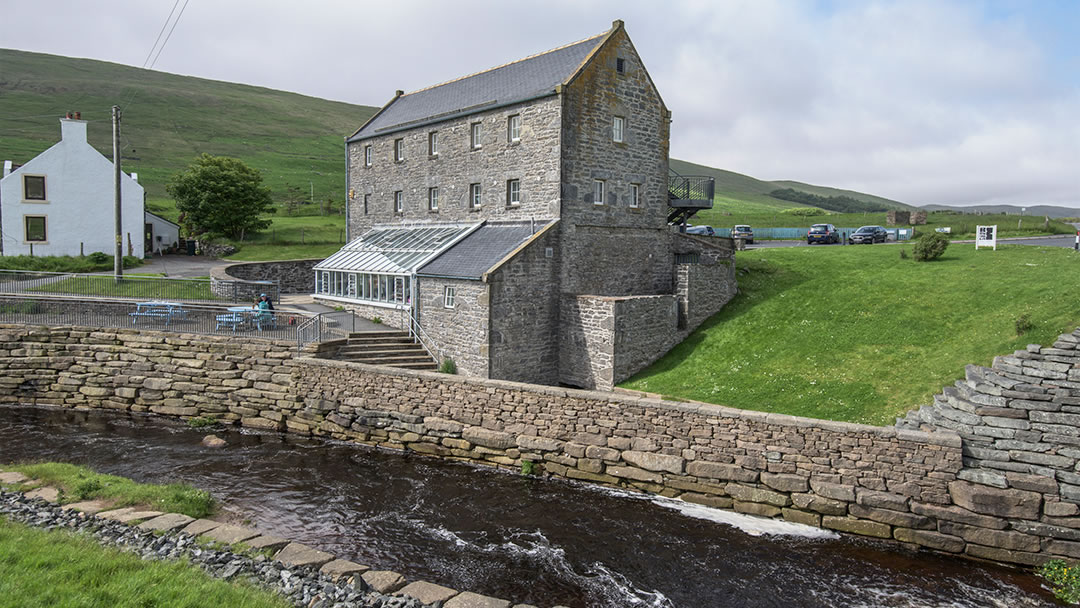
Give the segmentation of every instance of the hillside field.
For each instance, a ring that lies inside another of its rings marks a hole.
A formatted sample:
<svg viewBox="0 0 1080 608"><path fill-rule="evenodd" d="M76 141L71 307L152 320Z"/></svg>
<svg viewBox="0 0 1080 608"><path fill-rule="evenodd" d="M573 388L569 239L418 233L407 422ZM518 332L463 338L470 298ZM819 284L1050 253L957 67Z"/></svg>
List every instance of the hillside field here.
<svg viewBox="0 0 1080 608"><path fill-rule="evenodd" d="M933 395L962 377L965 364L989 364L994 356L1008 354L1031 343L1048 344L1080 324L1080 258L1072 249L1007 245L975 251L972 244L953 244L938 261L921 263L899 256L908 245L750 250L737 253L739 295L675 349L620 386L669 396L761 411L887 426L905 412L931 402ZM1032 328L1022 335L1017 334L1018 318L1026 317Z"/></svg>

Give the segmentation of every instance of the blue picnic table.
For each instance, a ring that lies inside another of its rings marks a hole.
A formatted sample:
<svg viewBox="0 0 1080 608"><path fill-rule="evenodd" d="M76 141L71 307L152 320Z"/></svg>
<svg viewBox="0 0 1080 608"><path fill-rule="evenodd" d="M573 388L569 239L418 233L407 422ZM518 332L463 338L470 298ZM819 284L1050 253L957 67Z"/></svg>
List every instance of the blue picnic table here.
<svg viewBox="0 0 1080 608"><path fill-rule="evenodd" d="M173 302L159 301L136 302L136 310L128 314L132 319L132 324L136 325L139 318L154 320L155 319L163 319L166 327L172 319L183 318L186 314L182 304Z"/></svg>

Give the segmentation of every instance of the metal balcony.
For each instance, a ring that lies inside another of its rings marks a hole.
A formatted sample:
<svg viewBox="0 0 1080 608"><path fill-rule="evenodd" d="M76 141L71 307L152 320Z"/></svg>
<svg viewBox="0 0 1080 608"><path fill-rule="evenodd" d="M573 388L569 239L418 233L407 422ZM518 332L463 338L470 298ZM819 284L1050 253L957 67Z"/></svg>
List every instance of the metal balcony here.
<svg viewBox="0 0 1080 608"><path fill-rule="evenodd" d="M683 176L674 171L669 169L669 182L668 186L669 208L668 224L683 224L698 211L712 208L715 188L715 178L704 176Z"/></svg>

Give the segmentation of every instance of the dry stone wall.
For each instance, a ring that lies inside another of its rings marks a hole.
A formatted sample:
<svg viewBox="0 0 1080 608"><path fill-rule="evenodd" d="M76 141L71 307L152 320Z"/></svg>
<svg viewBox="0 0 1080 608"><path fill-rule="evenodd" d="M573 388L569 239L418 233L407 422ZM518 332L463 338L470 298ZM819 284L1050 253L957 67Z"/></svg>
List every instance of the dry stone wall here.
<svg viewBox="0 0 1080 608"><path fill-rule="evenodd" d="M0 403L30 403L149 412L174 416L208 416L247 426L319 436L514 469L530 461L544 474L644 491L751 514L773 517L972 557L1032 565L1053 557L1074 557L1080 544L1080 517L1068 486L1071 443L1051 438L1080 436L1071 418L1045 419L1046 414L1074 415L1077 363L1065 370L1049 364L1067 364L1077 358L1080 333L1064 336L1052 347L1000 359L993 368L969 376L968 402L983 407L1026 411L1031 431L1041 432L1047 451L997 444L1010 454L1007 461L972 454L970 441L1023 441L917 423L931 430L885 428L806 419L699 404L394 369L312 358L317 348L298 356L292 343L91 328L0 326ZM977 476L997 472L1010 486L1001 488ZM1022 421L996 410L974 414L983 418ZM1007 403L978 404L972 395L1006 398ZM1063 458L1050 464L1032 461L1030 454ZM1056 492L1043 467L1055 470ZM998 462L1028 467L988 467Z"/></svg>
<svg viewBox="0 0 1080 608"><path fill-rule="evenodd" d="M307 260L299 260L241 263L229 265L220 270L216 268L212 271L213 278L222 280L239 279L245 281L273 281L279 284L280 292L284 294L309 294L315 292L315 274L313 268L322 259L311 259Z"/></svg>

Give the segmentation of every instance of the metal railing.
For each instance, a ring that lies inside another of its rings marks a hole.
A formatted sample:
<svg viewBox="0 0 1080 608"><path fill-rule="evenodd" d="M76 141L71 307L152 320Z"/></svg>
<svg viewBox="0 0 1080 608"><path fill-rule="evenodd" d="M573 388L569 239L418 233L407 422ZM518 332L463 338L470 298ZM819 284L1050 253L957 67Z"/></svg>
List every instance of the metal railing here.
<svg viewBox="0 0 1080 608"><path fill-rule="evenodd" d="M442 360L437 343L423 328L416 317L413 310L409 310L401 309L403 325L406 326L410 337L422 346L425 350L436 362L441 364Z"/></svg>
<svg viewBox="0 0 1080 608"><path fill-rule="evenodd" d="M351 311L332 311L320 313L306 319L297 327L296 336L298 352L308 344L338 339L348 338L351 333L356 331L356 314Z"/></svg>
<svg viewBox="0 0 1080 608"><path fill-rule="evenodd" d="M669 206L673 207L690 206L702 208L711 208L715 190L715 179L707 176L683 176L669 169L669 182L668 186L669 198Z"/></svg>
<svg viewBox="0 0 1080 608"><path fill-rule="evenodd" d="M109 300L80 300L4 295L0 295L0 324L52 326L70 326L146 330L284 340L296 339L298 328L304 324L306 317L301 313L274 311L262 311L251 308L212 306L163 302L143 303Z"/></svg>
<svg viewBox="0 0 1080 608"><path fill-rule="evenodd" d="M242 281L129 276L116 277L115 275L47 272L15 270L0 270L0 294L37 296L42 295L88 298L144 300L161 300L179 302L232 303L250 304L261 293L265 293L274 301L280 301L280 284L275 281Z"/></svg>

